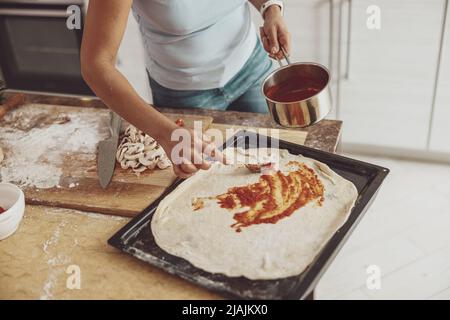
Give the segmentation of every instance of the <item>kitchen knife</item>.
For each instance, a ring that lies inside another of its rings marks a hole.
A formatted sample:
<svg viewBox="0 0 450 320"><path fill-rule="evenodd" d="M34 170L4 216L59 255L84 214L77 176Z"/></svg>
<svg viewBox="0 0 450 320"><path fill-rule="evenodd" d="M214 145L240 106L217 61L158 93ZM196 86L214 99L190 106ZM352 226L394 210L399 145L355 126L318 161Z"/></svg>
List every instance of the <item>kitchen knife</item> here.
<svg viewBox="0 0 450 320"><path fill-rule="evenodd" d="M111 112L110 127L111 134L109 138L100 142L98 148L98 158L97 167L100 183L103 189L106 189L112 178L114 171L116 159L115 159L118 143L122 120L115 112Z"/></svg>

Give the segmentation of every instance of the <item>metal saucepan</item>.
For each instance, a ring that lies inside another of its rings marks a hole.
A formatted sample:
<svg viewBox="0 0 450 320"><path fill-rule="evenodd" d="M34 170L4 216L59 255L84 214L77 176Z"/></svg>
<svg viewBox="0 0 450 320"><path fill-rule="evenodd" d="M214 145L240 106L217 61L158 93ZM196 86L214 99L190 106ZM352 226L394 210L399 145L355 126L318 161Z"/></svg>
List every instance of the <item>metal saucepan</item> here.
<svg viewBox="0 0 450 320"><path fill-rule="evenodd" d="M285 58L288 64L284 67L279 59L280 67L267 76L262 85L262 92L266 99L270 114L274 122L284 127L296 128L309 126L314 124L325 118L332 108L332 99L329 85L331 77L328 69L319 64L310 62L290 63L285 53Z"/></svg>

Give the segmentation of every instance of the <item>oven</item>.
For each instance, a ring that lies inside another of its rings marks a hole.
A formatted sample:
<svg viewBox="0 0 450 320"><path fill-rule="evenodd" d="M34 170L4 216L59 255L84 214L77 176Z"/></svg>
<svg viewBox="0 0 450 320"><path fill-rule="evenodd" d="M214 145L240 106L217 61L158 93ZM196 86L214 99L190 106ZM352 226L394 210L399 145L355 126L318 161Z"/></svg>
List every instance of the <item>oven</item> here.
<svg viewBox="0 0 450 320"><path fill-rule="evenodd" d="M0 4L0 73L8 89L57 93L85 95L94 95L82 78L80 64L80 49L82 37L82 26L84 7L84 0L2 0ZM66 24L68 17L73 13L67 10L70 5L76 5L80 10L79 20L81 24L80 28L69 29Z"/></svg>

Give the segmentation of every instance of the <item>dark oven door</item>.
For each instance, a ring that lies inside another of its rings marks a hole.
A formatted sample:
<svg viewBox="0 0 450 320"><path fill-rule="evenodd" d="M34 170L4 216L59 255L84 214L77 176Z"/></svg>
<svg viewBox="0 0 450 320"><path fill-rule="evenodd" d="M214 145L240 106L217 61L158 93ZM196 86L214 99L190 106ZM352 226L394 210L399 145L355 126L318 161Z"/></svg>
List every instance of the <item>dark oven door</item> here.
<svg viewBox="0 0 450 320"><path fill-rule="evenodd" d="M51 5L24 3L13 5L0 3L0 65L7 87L13 89L87 95L94 95L82 79L80 67L80 50L82 35L82 28L70 30L66 24L68 15L67 10L68 5L63 2L53 1Z"/></svg>

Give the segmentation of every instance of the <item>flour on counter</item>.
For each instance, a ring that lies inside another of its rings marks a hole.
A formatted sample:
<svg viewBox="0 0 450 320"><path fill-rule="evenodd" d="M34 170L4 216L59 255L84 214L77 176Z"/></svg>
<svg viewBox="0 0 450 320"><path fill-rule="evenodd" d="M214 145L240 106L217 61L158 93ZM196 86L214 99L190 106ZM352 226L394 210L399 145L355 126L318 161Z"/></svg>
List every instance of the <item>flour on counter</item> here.
<svg viewBox="0 0 450 320"><path fill-rule="evenodd" d="M21 130L19 126L0 126L0 144L3 148L5 153L5 160L0 166L0 181L16 183L21 187L34 187L44 189L58 186L62 173L61 167L65 156L76 152L90 154L94 158L98 142L108 137L108 131L104 129L105 124L93 111L84 111L66 114L70 121L59 123L51 123L45 126L36 126L27 130ZM29 122L31 118L41 117L44 112L35 106L28 105L7 114L4 119L5 124L13 124L21 119Z"/></svg>
<svg viewBox="0 0 450 320"><path fill-rule="evenodd" d="M63 273L62 267L70 262L70 258L62 253L52 254L49 249L53 246L57 245L60 239L61 234L61 230L66 226L66 222L62 221L56 228L54 232L50 238L43 243L43 250L48 258L47 263L49 270L48 276L44 284L42 289L43 293L40 297L40 300L48 300L53 299L53 290L57 283L58 276Z"/></svg>

